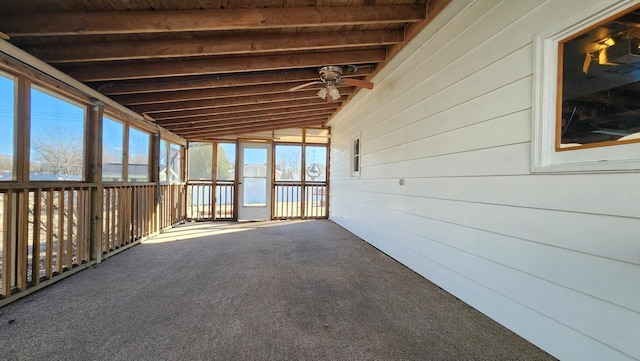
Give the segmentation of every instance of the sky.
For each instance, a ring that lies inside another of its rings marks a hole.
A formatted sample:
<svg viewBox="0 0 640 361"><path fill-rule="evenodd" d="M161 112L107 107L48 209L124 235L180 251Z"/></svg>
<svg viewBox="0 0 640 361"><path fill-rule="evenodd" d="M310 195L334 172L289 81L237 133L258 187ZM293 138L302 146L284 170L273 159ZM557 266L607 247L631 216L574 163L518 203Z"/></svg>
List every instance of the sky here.
<svg viewBox="0 0 640 361"><path fill-rule="evenodd" d="M267 154L267 150L260 148L244 148L244 165L255 164L264 164L267 162L266 158Z"/></svg>
<svg viewBox="0 0 640 361"><path fill-rule="evenodd" d="M104 147L103 157L107 155L106 153L113 156L117 154L121 154L123 147L123 139L124 127L123 123L118 122L108 117L103 117L103 149Z"/></svg>
<svg viewBox="0 0 640 361"><path fill-rule="evenodd" d="M235 164L235 153L236 155L235 143L221 143L218 145L224 149L226 156L227 154L227 159L229 160L230 164Z"/></svg>
<svg viewBox="0 0 640 361"><path fill-rule="evenodd" d="M14 89L12 81L1 74L0 75L0 129L3 129L0 132L0 154L11 154L13 151L13 132L8 130L13 130L13 118L14 96Z"/></svg>

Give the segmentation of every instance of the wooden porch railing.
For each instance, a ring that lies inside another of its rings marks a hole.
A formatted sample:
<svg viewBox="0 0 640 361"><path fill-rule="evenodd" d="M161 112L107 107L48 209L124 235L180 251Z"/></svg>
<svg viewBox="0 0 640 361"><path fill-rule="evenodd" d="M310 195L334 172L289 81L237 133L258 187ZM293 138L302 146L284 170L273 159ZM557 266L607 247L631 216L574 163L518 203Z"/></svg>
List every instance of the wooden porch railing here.
<svg viewBox="0 0 640 361"><path fill-rule="evenodd" d="M212 192L214 187L212 182L189 181L186 186L186 191L187 211L186 218L189 220L201 221L202 220L231 220L235 219L235 182L217 182L215 186L215 193Z"/></svg>
<svg viewBox="0 0 640 361"><path fill-rule="evenodd" d="M26 188L22 188L17 185L8 185L0 191L0 232L1 236L0 257L0 299L25 291L29 288L68 272L90 261L90 227L91 191L96 188L94 184L79 184L71 186L63 186L48 184L39 185L31 184Z"/></svg>
<svg viewBox="0 0 640 361"><path fill-rule="evenodd" d="M172 184L165 184L160 186L159 194L161 201L159 205L159 220L158 229L164 229L185 220L186 216L185 207L186 196L185 183L176 183Z"/></svg>
<svg viewBox="0 0 640 361"><path fill-rule="evenodd" d="M327 218L327 204L325 195L326 189L326 184L322 183L308 183L303 186L301 183L291 182L292 183L278 182L274 185L274 200L272 218L276 219L299 218Z"/></svg>
<svg viewBox="0 0 640 361"><path fill-rule="evenodd" d="M100 188L96 183L59 182L40 183L32 182L28 184L0 184L0 306L97 262L92 256L92 247L107 257L146 237L185 219L185 184L162 185L159 189L155 183L132 184L128 183L106 184ZM95 207L92 196L98 189L102 189L102 209L100 218L102 233L92 240L92 213Z"/></svg>

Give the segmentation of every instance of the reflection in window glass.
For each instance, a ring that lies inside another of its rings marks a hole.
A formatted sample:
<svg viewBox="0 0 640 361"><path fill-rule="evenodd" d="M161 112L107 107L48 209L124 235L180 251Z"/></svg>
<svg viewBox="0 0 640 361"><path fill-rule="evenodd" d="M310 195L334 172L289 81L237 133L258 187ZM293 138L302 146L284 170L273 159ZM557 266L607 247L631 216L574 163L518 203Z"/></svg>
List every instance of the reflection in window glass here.
<svg viewBox="0 0 640 361"><path fill-rule="evenodd" d="M160 182L166 183L168 180L167 174L168 172L167 166L168 158L168 142L161 138L159 145L160 146L159 153L159 178Z"/></svg>
<svg viewBox="0 0 640 361"><path fill-rule="evenodd" d="M129 134L129 155L128 174L130 182L149 182L149 138L150 138L149 134L130 127Z"/></svg>
<svg viewBox="0 0 640 361"><path fill-rule="evenodd" d="M209 143L201 143L196 142L192 143L189 143L188 152L188 180L212 180L213 154L213 144Z"/></svg>
<svg viewBox="0 0 640 361"><path fill-rule="evenodd" d="M219 143L217 149L217 180L222 181L233 181L235 178L235 169L236 147L235 143Z"/></svg>
<svg viewBox="0 0 640 361"><path fill-rule="evenodd" d="M266 206L266 178L246 178L245 176L243 187L243 206L247 206L262 207Z"/></svg>
<svg viewBox="0 0 640 361"><path fill-rule="evenodd" d="M301 181L302 148L300 145L277 145L275 148L275 157L276 161L275 178L276 181Z"/></svg>
<svg viewBox="0 0 640 361"><path fill-rule="evenodd" d="M84 130L85 108L32 88L31 93L31 125L30 180L83 180L84 167L83 163L84 155Z"/></svg>
<svg viewBox="0 0 640 361"><path fill-rule="evenodd" d="M180 182L182 179L181 172L181 147L176 144L170 143L169 152L169 167L168 165L169 173L169 182L173 183L176 182Z"/></svg>
<svg viewBox="0 0 640 361"><path fill-rule="evenodd" d="M311 182L317 181L320 182L326 182L326 164L327 148L320 146L306 146L305 151L305 173L306 181Z"/></svg>
<svg viewBox="0 0 640 361"><path fill-rule="evenodd" d="M13 180L13 164L14 142L14 99L15 95L14 86L14 80L0 73L0 126L2 130L0 133L0 181L8 181Z"/></svg>
<svg viewBox="0 0 640 361"><path fill-rule="evenodd" d="M243 167L243 206L266 206L266 192L267 176L271 176L267 174L267 156L268 152L267 149L257 148L245 148L243 155L244 162Z"/></svg>
<svg viewBox="0 0 640 361"><path fill-rule="evenodd" d="M123 181L123 167L122 163L123 155L123 143L124 125L121 123L107 117L103 117L103 150L102 154L103 164L103 172L102 179L106 182L114 182Z"/></svg>
<svg viewBox="0 0 640 361"><path fill-rule="evenodd" d="M640 139L640 100L637 89L640 85L640 40L637 30L640 25L636 12L627 12L606 23L602 23L581 33L571 36L569 40L560 43L562 58L561 70L562 80L562 101L559 105L559 134L557 134L557 145L561 148L578 147L585 144L612 142L607 145L627 140Z"/></svg>

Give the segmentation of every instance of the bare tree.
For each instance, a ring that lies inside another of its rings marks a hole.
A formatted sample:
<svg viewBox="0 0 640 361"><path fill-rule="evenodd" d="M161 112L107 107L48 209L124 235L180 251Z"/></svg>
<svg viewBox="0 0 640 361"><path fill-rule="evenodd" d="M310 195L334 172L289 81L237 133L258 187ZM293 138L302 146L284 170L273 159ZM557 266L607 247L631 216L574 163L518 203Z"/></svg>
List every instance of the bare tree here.
<svg viewBox="0 0 640 361"><path fill-rule="evenodd" d="M46 130L45 132L38 134L32 139L32 148L35 153L32 158L39 163L38 170L50 173L64 177L75 176L81 176L83 168L83 139L81 135L59 127L55 127Z"/></svg>

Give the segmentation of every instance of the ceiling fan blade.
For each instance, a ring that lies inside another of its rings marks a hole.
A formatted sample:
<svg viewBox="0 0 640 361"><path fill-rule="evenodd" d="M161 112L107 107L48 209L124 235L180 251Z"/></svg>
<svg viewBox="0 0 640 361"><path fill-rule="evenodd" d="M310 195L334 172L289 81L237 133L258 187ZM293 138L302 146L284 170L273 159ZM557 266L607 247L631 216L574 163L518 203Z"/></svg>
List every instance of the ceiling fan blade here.
<svg viewBox="0 0 640 361"><path fill-rule="evenodd" d="M320 81L312 81L314 82L310 82L294 87L289 89L289 91L293 91L301 89L305 87L306 87L317 84L322 84L322 82Z"/></svg>
<svg viewBox="0 0 640 361"><path fill-rule="evenodd" d="M369 81L361 80L350 78L342 78L342 80L343 84L348 85L365 88L368 89L373 89L374 84L373 83Z"/></svg>

